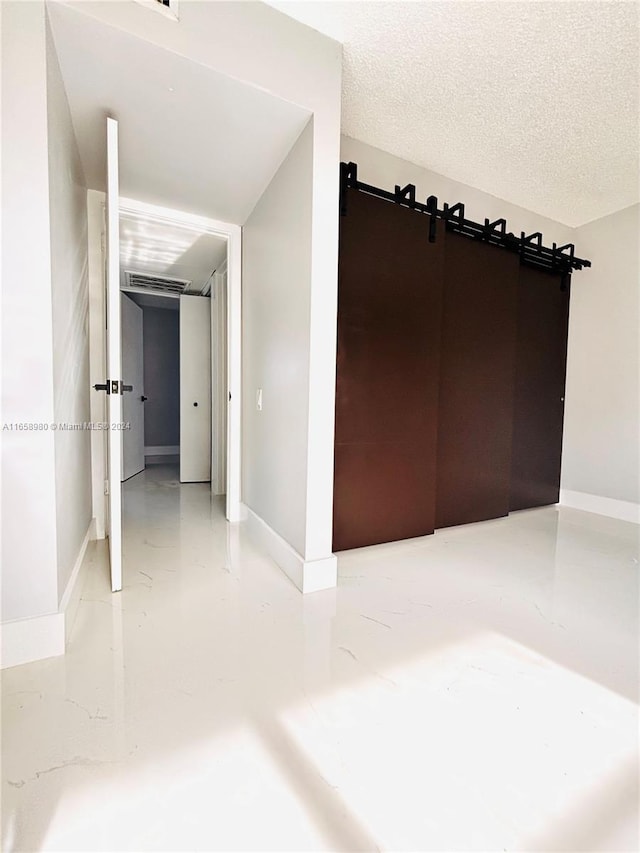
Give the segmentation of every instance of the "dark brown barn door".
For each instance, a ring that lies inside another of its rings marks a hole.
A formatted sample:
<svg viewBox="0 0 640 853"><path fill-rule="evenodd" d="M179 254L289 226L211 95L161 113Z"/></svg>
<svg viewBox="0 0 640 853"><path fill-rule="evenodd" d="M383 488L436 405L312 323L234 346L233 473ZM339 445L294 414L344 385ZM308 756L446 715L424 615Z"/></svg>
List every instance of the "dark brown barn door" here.
<svg viewBox="0 0 640 853"><path fill-rule="evenodd" d="M442 229L435 243L428 243L429 217L393 203L349 189L346 215L340 218L340 238L333 549L340 550L428 534L434 531L438 384L444 245Z"/></svg>
<svg viewBox="0 0 640 853"><path fill-rule="evenodd" d="M450 232L446 236L444 303L441 349L438 439L436 527L440 528L503 516L509 513L517 295L519 256Z"/></svg>
<svg viewBox="0 0 640 853"><path fill-rule="evenodd" d="M528 267L521 266L518 288L518 315L510 510L517 510L556 503L559 498L569 303L569 292L560 290L561 277Z"/></svg>

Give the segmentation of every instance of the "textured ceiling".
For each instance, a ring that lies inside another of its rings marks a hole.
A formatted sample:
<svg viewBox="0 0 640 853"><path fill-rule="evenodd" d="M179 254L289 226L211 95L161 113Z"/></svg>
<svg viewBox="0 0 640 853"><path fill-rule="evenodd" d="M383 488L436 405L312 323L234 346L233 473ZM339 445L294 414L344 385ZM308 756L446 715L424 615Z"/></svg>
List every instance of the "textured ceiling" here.
<svg viewBox="0 0 640 853"><path fill-rule="evenodd" d="M430 169L571 226L582 224L638 202L638 94L639 86L638 3L561 0L509 2L505 0L427 0L416 2L295 2L275 0L271 5L344 43L343 133Z"/></svg>

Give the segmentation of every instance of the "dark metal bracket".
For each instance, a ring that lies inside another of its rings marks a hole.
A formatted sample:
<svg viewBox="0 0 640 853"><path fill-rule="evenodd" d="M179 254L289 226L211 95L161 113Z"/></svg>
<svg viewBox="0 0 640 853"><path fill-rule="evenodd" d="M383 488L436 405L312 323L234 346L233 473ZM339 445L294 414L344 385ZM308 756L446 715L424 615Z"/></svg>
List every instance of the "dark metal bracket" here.
<svg viewBox="0 0 640 853"><path fill-rule="evenodd" d="M414 184L409 184L401 189L399 185L395 185L395 190L396 200L400 203L405 200L411 208L415 205L416 195L416 188Z"/></svg>
<svg viewBox="0 0 640 853"><path fill-rule="evenodd" d="M437 197L432 195L427 198L426 206L430 216L429 229L429 242L433 244L436 240L437 228Z"/></svg>
<svg viewBox="0 0 640 853"><path fill-rule="evenodd" d="M446 222L447 227L451 230L451 225L464 225L465 219L465 207L463 203L458 203L450 207L446 202L443 207L442 217Z"/></svg>
<svg viewBox="0 0 640 853"><path fill-rule="evenodd" d="M541 232L536 232L533 234L526 236L524 232L521 232L521 242L524 244L535 245L538 249L542 248L542 240L543 236Z"/></svg>
<svg viewBox="0 0 640 853"><path fill-rule="evenodd" d="M354 186L358 184L357 171L357 164L353 163L348 163L340 162L340 215L343 216L347 214L347 191L350 186Z"/></svg>
<svg viewBox="0 0 640 853"><path fill-rule="evenodd" d="M488 218L485 218L483 230L483 236L485 239L489 237L493 234L497 234L500 236L505 237L506 233L506 219L499 219L491 223Z"/></svg>

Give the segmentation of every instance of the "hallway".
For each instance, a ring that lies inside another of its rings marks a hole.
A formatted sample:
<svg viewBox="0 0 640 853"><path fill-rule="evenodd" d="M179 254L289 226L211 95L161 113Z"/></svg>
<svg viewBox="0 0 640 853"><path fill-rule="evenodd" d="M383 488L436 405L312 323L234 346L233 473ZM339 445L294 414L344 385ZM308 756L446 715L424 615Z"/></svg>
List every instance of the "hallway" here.
<svg viewBox="0 0 640 853"><path fill-rule="evenodd" d="M154 465L124 485L124 589L116 596L109 591L104 542L92 543L86 557L90 563L67 655L3 672L3 849L8 850L633 850L639 840L633 812L638 792L637 735L637 526L574 510L551 508L520 513L506 519L442 531L431 537L346 553L339 558L339 588L305 597L247 540L243 526L225 523L222 498L211 497L208 484L179 485L176 466Z"/></svg>

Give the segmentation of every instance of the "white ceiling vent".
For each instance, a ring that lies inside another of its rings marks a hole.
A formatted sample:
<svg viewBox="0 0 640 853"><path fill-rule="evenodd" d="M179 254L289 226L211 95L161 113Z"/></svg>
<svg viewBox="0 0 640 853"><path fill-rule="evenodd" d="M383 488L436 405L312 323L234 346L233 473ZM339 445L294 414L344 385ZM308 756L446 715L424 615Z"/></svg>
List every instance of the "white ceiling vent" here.
<svg viewBox="0 0 640 853"><path fill-rule="evenodd" d="M158 293L168 293L178 295L186 292L193 281L181 279L150 274L140 273L132 271L125 271L125 287L129 289L134 289L138 291L148 291Z"/></svg>

